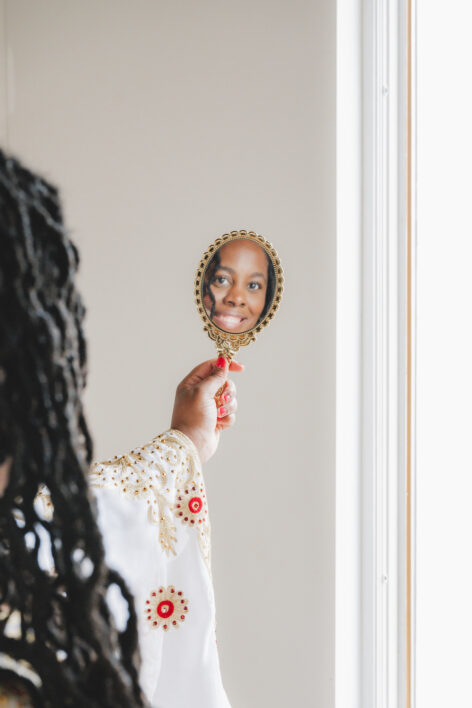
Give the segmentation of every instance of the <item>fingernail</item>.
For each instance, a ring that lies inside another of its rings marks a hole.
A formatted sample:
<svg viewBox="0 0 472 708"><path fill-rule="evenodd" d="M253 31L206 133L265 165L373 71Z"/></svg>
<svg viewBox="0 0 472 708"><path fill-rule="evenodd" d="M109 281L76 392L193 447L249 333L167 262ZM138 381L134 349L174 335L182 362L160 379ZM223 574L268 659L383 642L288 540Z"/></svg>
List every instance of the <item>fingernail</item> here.
<svg viewBox="0 0 472 708"><path fill-rule="evenodd" d="M224 357L220 357L217 359L216 366L219 368L225 369L226 361Z"/></svg>
<svg viewBox="0 0 472 708"><path fill-rule="evenodd" d="M229 401L231 397L230 394L226 394L224 397L224 401L227 402Z"/></svg>
<svg viewBox="0 0 472 708"><path fill-rule="evenodd" d="M227 413L227 412L226 408L222 407L218 410L218 416L221 417L225 416Z"/></svg>

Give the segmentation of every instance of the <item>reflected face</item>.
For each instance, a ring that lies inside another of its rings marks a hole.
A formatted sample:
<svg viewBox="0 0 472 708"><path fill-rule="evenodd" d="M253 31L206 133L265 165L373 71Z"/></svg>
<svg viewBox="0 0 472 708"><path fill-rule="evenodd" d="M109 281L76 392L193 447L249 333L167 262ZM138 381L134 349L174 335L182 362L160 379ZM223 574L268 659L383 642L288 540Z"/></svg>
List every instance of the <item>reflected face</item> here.
<svg viewBox="0 0 472 708"><path fill-rule="evenodd" d="M221 247L212 258L205 272L203 302L206 312L215 325L225 331L235 333L245 332L255 327L265 308L269 277L269 261L264 249L256 243L247 239L236 239Z"/></svg>

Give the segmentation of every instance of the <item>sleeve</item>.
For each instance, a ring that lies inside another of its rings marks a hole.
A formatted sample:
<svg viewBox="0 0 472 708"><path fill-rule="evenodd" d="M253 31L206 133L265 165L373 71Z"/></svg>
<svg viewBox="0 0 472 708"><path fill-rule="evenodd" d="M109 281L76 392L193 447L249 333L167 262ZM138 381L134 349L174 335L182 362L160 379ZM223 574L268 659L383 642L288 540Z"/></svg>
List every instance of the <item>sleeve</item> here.
<svg viewBox="0 0 472 708"><path fill-rule="evenodd" d="M221 680L215 633L215 606L210 563L210 525L205 487L198 452L190 439L179 431L171 429L125 455L92 466L89 481L97 501L99 526L103 537L107 564L119 572L127 582L135 598L141 656L140 683L151 705L167 708L230 708ZM120 594L109 593L108 601L120 628L126 624L126 612Z"/></svg>

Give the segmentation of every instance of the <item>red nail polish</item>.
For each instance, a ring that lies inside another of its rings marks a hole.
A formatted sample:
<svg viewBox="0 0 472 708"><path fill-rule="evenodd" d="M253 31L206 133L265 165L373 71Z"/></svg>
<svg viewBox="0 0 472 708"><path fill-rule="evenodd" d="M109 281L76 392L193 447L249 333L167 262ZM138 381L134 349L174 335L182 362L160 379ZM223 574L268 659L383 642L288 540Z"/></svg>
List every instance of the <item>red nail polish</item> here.
<svg viewBox="0 0 472 708"><path fill-rule="evenodd" d="M226 408L222 407L218 410L219 417L223 417L224 416L228 413L227 412Z"/></svg>
<svg viewBox="0 0 472 708"><path fill-rule="evenodd" d="M224 401L227 402L229 401L231 397L230 394L226 394L224 397Z"/></svg>
<svg viewBox="0 0 472 708"><path fill-rule="evenodd" d="M216 366L219 368L225 369L226 361L224 357L220 357L217 359Z"/></svg>

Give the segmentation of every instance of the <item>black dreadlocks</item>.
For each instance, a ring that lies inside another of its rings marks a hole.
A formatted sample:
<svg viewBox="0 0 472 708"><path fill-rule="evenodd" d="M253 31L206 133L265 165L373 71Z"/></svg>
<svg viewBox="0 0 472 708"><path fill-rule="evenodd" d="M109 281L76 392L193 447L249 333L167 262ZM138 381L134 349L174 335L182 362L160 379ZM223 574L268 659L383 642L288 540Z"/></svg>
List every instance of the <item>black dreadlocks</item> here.
<svg viewBox="0 0 472 708"><path fill-rule="evenodd" d="M138 682L137 622L132 597L120 575L105 566L102 540L96 522L96 506L85 477L92 457L92 444L82 409L81 394L85 384L86 348L82 328L84 308L73 282L80 258L63 225L58 190L0 152L0 464L9 469L9 481L0 500L0 656L9 658L10 668L0 669L0 688L12 680L27 692L33 705L45 708L70 706L80 708L136 708L145 704ZM118 586L130 609L126 630L118 632L106 600L106 590L112 585ZM55 513L51 521L39 512L33 501L42 483L49 489ZM54 568L44 569L38 556L46 538ZM16 666L29 668L29 678L14 670ZM10 631L15 618L18 622L17 632Z"/></svg>

